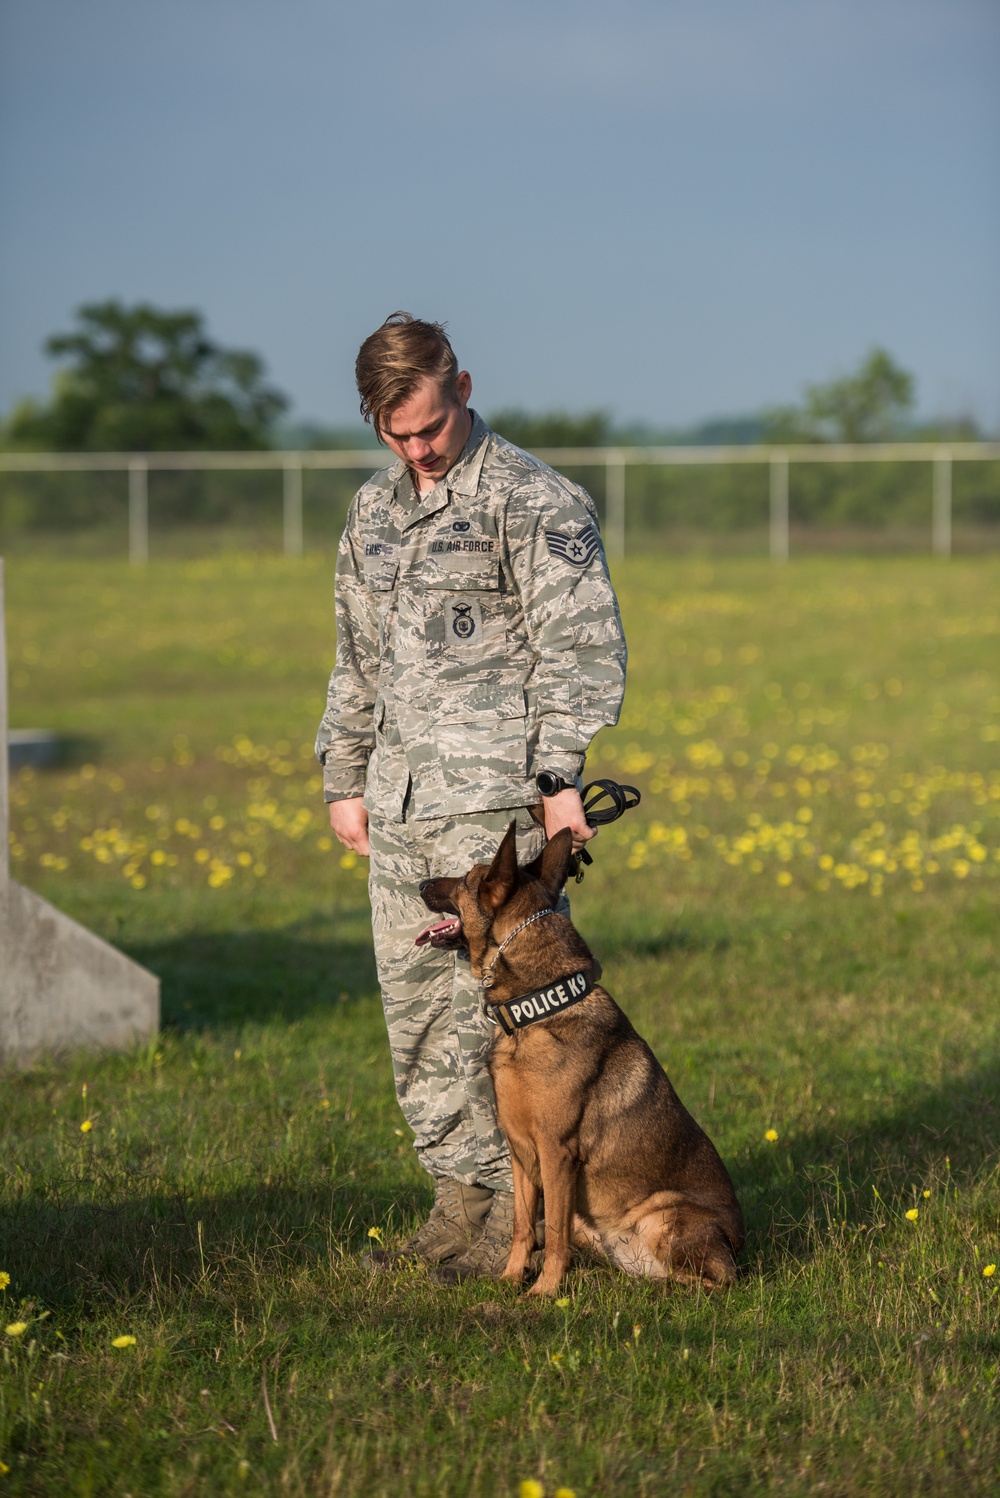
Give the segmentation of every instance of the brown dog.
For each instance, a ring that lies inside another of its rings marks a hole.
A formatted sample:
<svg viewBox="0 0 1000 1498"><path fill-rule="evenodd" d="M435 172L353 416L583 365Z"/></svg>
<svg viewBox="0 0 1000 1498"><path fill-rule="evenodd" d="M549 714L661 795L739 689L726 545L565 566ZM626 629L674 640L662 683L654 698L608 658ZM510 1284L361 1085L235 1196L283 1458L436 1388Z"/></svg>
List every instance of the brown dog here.
<svg viewBox="0 0 1000 1498"><path fill-rule="evenodd" d="M420 939L443 944L460 936L468 946L473 973L484 986L484 1000L498 1021L488 1064L496 1093L499 1122L511 1149L515 1203L514 1239L504 1278L520 1282L533 1253L539 1192L545 1193L544 1269L530 1293L553 1295L572 1259L572 1244L602 1253L627 1273L714 1286L733 1283L744 1238L743 1218L729 1175L710 1140L681 1103L656 1057L598 980L601 969L571 922L553 909L565 881L572 856L570 831L556 833L533 864L518 868L513 824L490 866L476 865L465 877L425 880L420 891L430 910L459 918L439 922Z"/></svg>

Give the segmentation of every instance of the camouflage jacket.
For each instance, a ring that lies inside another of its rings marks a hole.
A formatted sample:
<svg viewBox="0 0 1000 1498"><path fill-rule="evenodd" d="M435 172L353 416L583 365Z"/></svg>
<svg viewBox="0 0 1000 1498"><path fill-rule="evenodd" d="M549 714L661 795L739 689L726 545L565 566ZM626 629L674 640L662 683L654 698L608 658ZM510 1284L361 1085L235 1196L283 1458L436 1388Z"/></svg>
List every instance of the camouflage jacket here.
<svg viewBox="0 0 1000 1498"><path fill-rule="evenodd" d="M374 475L354 496L339 549L336 576L337 657L316 742L328 801L363 795L369 811L400 821L408 788L412 799L408 815L429 818L536 803L535 773L545 768L571 780L582 771L586 750L599 727L616 723L624 690L626 652L617 603L609 578L594 505L585 491L495 434L475 415L470 437L456 464L431 492L419 497L402 461Z"/></svg>

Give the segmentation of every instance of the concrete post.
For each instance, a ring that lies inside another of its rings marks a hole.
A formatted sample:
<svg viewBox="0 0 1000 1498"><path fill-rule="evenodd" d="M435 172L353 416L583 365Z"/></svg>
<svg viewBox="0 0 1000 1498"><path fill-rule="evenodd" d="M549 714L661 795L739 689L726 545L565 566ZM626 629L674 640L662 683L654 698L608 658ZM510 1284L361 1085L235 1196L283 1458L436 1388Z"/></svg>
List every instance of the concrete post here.
<svg viewBox="0 0 1000 1498"><path fill-rule="evenodd" d="M159 979L10 877L9 858L8 736L3 563L0 558L0 883L0 1065L23 1065L36 1056L81 1047L124 1049L155 1034L159 1020Z"/></svg>
<svg viewBox="0 0 1000 1498"><path fill-rule="evenodd" d="M949 449L940 449L934 456L933 506L932 542L934 554L945 557L951 556L952 548L952 459Z"/></svg>
<svg viewBox="0 0 1000 1498"><path fill-rule="evenodd" d="M620 452L607 457L606 464L606 515L605 519L608 555L616 558L623 558L625 553L625 462Z"/></svg>
<svg viewBox="0 0 1000 1498"><path fill-rule="evenodd" d="M284 553L286 557L301 557L303 553L303 471L301 455L297 453L289 456L284 464L283 519L283 533Z"/></svg>
<svg viewBox="0 0 1000 1498"><path fill-rule="evenodd" d="M789 556L789 485L788 476L789 462L787 453L778 451L771 454L770 461L770 555L772 560L787 561Z"/></svg>
<svg viewBox="0 0 1000 1498"><path fill-rule="evenodd" d="M129 464L129 561L135 565L147 564L149 555L148 534L148 463L142 459L132 459Z"/></svg>

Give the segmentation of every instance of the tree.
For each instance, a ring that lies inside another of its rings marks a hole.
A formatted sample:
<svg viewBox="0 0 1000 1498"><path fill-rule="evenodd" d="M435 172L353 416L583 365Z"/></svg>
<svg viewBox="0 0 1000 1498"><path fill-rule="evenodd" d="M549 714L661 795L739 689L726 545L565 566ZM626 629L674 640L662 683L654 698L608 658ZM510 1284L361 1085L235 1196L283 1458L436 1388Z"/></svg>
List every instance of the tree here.
<svg viewBox="0 0 1000 1498"><path fill-rule="evenodd" d="M606 412L595 411L576 416L557 411L534 415L519 409L505 409L489 417L489 425L502 436L517 445L530 451L547 447L589 447L605 445L612 440L611 422Z"/></svg>
<svg viewBox="0 0 1000 1498"><path fill-rule="evenodd" d="M69 361L56 375L49 405L26 401L13 412L3 435L7 445L47 450L132 451L260 448L270 446L273 423L289 403L282 394L264 383L264 362L252 351L222 349L207 336L201 314L193 310L163 311L143 302L130 307L114 299L79 307L76 330L48 338L45 348L49 356Z"/></svg>
<svg viewBox="0 0 1000 1498"><path fill-rule="evenodd" d="M888 440L898 435L914 402L914 377L901 368L884 349L875 346L854 374L822 384L806 387L804 403L799 407L776 408L766 413L767 436L774 441L867 443Z"/></svg>

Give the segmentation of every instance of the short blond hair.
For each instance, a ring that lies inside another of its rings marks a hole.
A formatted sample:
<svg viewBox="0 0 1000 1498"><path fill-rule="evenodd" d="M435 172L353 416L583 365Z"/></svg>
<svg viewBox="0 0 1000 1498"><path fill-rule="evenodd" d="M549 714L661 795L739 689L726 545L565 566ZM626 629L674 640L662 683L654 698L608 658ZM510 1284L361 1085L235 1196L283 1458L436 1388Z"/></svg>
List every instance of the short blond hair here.
<svg viewBox="0 0 1000 1498"><path fill-rule="evenodd" d="M435 378L443 390L454 389L458 372L458 362L445 331L446 324L421 320L404 311L397 311L388 317L382 325L362 343L357 357L355 370L361 413L365 421L373 425L376 434L382 441L382 428L389 414L412 395L420 381L428 376Z"/></svg>

